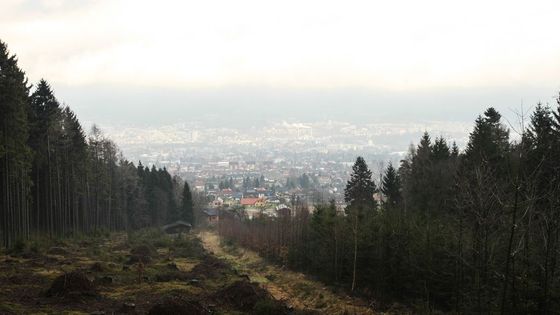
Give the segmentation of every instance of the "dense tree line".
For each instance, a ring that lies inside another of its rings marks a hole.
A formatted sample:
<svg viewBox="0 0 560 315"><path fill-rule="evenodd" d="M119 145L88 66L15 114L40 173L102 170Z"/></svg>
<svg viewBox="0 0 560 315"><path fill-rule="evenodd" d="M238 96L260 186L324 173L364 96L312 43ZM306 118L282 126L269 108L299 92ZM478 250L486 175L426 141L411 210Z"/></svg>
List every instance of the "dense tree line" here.
<svg viewBox="0 0 560 315"><path fill-rule="evenodd" d="M338 207L333 203L318 206L310 215L298 210L293 216L245 221L227 214L219 225L223 235L256 250L270 259L315 275L329 283L335 283L361 294L368 294L382 301L405 301L422 306L425 311L436 309L461 313L542 314L556 313L560 308L560 273L558 269L560 244L560 96L555 107L538 104L526 124L522 116L518 140L512 141L499 113L491 107L477 118L466 147L461 153L456 145L441 137L433 138L425 132L416 147L412 146L398 168L389 165L377 187L364 160L358 157L346 190L346 208ZM383 194L383 201L377 205L372 197L375 191Z"/></svg>
<svg viewBox="0 0 560 315"><path fill-rule="evenodd" d="M18 66L16 57L8 52L6 45L0 41L0 240L0 245L11 246L16 240L24 240L35 234L54 236L65 236L77 233L87 233L99 230L121 230L162 224L168 221L193 216L183 213L180 205L182 184L178 179L174 178L164 169L148 168L141 165L136 166L122 157L116 145L104 136L95 125L89 136L85 134L76 116L69 107L60 105L47 81L42 80L32 89L23 72Z"/></svg>

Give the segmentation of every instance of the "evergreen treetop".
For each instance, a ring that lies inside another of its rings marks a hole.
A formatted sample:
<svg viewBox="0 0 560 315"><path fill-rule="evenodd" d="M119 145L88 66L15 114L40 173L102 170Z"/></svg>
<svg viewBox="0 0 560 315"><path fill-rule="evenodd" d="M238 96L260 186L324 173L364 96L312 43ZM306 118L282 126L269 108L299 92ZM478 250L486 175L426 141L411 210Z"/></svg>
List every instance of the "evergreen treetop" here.
<svg viewBox="0 0 560 315"><path fill-rule="evenodd" d="M376 191L376 186L372 179L372 173L369 169L365 161L362 157L358 157L353 167L353 172L350 179L347 184L345 191L345 201L349 207L371 208L375 208L376 204L375 200L373 199L373 195Z"/></svg>

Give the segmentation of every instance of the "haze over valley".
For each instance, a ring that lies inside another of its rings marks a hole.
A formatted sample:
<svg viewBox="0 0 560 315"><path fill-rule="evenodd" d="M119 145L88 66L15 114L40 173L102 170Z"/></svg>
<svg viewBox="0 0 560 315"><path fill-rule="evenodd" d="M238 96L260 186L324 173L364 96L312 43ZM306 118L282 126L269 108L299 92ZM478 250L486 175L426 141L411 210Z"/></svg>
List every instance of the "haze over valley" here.
<svg viewBox="0 0 560 315"><path fill-rule="evenodd" d="M559 314L560 306L560 43L558 36L559 0L385 1L353 0L237 0L1 0L0 15L0 314L305 315Z"/></svg>

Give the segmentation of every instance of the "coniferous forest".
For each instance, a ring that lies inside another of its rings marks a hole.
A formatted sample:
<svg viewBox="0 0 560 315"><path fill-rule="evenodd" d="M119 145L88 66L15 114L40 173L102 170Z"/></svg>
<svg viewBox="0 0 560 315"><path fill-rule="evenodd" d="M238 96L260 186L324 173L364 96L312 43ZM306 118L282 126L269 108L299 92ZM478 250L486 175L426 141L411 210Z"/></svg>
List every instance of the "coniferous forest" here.
<svg viewBox="0 0 560 315"><path fill-rule="evenodd" d="M380 183L375 183L363 157L357 159L345 193L346 209L339 208L333 203L317 206L312 215L305 205L298 205L292 215L274 219L241 220L232 214L226 215L220 223L220 231L224 236L253 249L279 264L314 275L326 282L344 287L356 293L375 297L381 304L402 301L422 306L423 311L441 310L461 313L492 314L556 314L560 308L560 272L558 268L560 245L560 97L554 107L538 104L529 118L520 117L520 121L528 120L516 131L520 134L514 141L510 137L511 132L495 109L489 108L476 119L467 146L463 151L440 137L433 138L425 132L417 146L411 148L398 167L389 165ZM383 197L378 203L370 196L380 192Z"/></svg>
<svg viewBox="0 0 560 315"><path fill-rule="evenodd" d="M2 245L9 247L19 241L24 241L35 235L70 236L101 231L127 230L160 225L175 220L192 217L192 213L182 213L180 193L183 184L164 169L148 168L138 162L137 166L123 157L115 144L94 125L89 136L85 133L76 116L68 106L59 103L47 81L42 80L32 87L26 78L24 71L18 67L17 58L8 51L6 44L0 41L0 189L0 240Z"/></svg>
<svg viewBox="0 0 560 315"><path fill-rule="evenodd" d="M362 156L357 158L345 192L345 208L334 203L314 205L313 212L307 204L294 202L289 213L276 217L259 217L250 220L233 211L221 211L217 229L220 236L235 244L251 249L275 264L311 275L324 283L343 289L357 296L374 297L376 303L388 305L396 301L411 305L421 305L425 312L437 311L471 314L554 314L560 308L560 95L555 105L537 104L529 117L519 117L520 126L508 126L495 108L489 108L477 118L465 148L461 148L442 137L425 133L399 164L387 166L380 183L373 180L371 171ZM5 249L34 237L68 237L91 234L101 231L127 231L158 226L178 220L195 223L190 187L164 170L135 164L124 158L115 144L94 125L88 136L70 108L57 100L51 87L44 79L32 85L5 43L0 42L0 243Z"/></svg>

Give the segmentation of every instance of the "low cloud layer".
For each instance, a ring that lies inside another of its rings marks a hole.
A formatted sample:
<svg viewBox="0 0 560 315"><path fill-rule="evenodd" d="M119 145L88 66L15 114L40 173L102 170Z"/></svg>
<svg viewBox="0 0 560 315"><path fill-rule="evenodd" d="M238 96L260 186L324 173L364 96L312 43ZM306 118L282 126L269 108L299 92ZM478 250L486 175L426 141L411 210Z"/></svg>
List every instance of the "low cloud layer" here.
<svg viewBox="0 0 560 315"><path fill-rule="evenodd" d="M33 81L43 77L62 85L75 86L98 84L125 86L192 88L259 86L290 88L340 88L355 87L392 90L408 90L431 88L535 86L555 86L560 80L560 41L556 40L560 2L551 0L525 1L470 1L461 3L446 1L285 1L273 2L252 0L230 1L169 1L108 0L90 1L48 0L4 0L0 6L0 27L3 37Z"/></svg>

